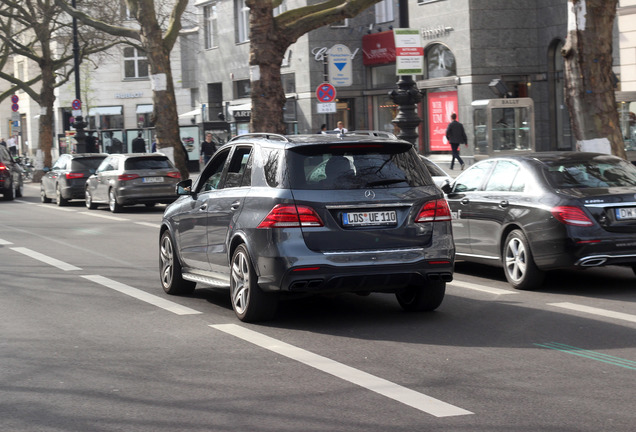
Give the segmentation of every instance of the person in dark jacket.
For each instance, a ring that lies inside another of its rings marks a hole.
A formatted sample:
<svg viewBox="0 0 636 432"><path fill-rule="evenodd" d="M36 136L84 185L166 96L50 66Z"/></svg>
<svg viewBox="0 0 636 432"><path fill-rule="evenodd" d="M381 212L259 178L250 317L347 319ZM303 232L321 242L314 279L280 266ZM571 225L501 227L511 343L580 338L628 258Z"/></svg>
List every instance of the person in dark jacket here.
<svg viewBox="0 0 636 432"><path fill-rule="evenodd" d="M467 137L463 125L457 121L457 115L453 112L451 115L451 122L448 126L445 135L451 146L452 152L452 157L450 165L450 170L454 169L454 163L456 158L463 171L465 164L460 155L459 150L459 146L464 143L467 147Z"/></svg>
<svg viewBox="0 0 636 432"><path fill-rule="evenodd" d="M138 132L138 134L137 138L133 139L132 144L132 152L135 153L145 153L146 151L146 145L145 141L142 136L142 132Z"/></svg>

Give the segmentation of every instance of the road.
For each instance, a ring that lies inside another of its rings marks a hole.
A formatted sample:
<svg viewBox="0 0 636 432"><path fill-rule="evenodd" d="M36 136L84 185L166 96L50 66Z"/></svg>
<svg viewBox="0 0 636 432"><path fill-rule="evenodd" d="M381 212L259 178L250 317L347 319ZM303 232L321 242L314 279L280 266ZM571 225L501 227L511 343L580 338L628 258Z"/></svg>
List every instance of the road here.
<svg viewBox="0 0 636 432"><path fill-rule="evenodd" d="M158 228L163 208L147 209L141 205L114 216L105 207L89 212L80 201L65 208L39 202L39 186L28 184L23 198L0 203L0 314L2 318L0 346L0 430L9 432L58 431L295 431L634 431L636 394L636 278L630 269L613 267L576 272L552 272L544 289L534 292L515 291L508 286L501 270L457 262L455 278L441 307L433 313L405 314L391 295L345 295L283 301L276 320L260 325L243 324L234 317L226 290L199 288L191 298L164 295L158 277Z"/></svg>

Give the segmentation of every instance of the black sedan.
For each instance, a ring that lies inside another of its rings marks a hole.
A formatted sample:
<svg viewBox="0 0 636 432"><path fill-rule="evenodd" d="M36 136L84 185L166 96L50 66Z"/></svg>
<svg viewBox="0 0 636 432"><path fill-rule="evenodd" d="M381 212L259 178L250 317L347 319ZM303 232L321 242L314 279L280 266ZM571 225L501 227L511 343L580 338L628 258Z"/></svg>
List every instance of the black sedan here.
<svg viewBox="0 0 636 432"><path fill-rule="evenodd" d="M459 175L453 183L444 187L451 212L457 259L504 267L507 281L515 288L529 290L540 287L546 271L554 269L591 267L609 265L629 265L636 273L636 167L620 158L604 154L577 152L557 152L495 157L481 161Z"/></svg>

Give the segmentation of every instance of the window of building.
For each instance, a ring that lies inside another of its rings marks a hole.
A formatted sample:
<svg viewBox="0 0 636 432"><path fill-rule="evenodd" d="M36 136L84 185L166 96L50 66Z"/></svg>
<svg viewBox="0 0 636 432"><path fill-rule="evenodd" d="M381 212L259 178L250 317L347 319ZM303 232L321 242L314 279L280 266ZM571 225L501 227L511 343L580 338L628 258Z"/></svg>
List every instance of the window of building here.
<svg viewBox="0 0 636 432"><path fill-rule="evenodd" d="M335 28L342 28L349 27L349 19L343 19L345 20L335 22L330 25L330 27Z"/></svg>
<svg viewBox="0 0 636 432"><path fill-rule="evenodd" d="M235 99L245 98L249 98L251 95L251 83L249 79L244 80L238 80L234 82L234 89Z"/></svg>
<svg viewBox="0 0 636 432"><path fill-rule="evenodd" d="M236 42L239 43L247 42L249 39L249 8L245 4L245 0L235 0L235 8L236 34Z"/></svg>
<svg viewBox="0 0 636 432"><path fill-rule="evenodd" d="M224 115L223 110L223 98L222 83L207 83L208 105L208 121L215 121L219 118L219 114Z"/></svg>
<svg viewBox="0 0 636 432"><path fill-rule="evenodd" d="M148 78L149 72L148 61L145 53L133 47L126 47L123 49L124 65L124 76L129 79L136 78Z"/></svg>
<svg viewBox="0 0 636 432"><path fill-rule="evenodd" d="M210 49L218 46L217 42L218 40L217 12L217 7L216 2L208 5L204 6L203 10L204 14L204 43L205 49Z"/></svg>
<svg viewBox="0 0 636 432"><path fill-rule="evenodd" d="M383 0L375 4L375 20L376 24L394 21L393 0Z"/></svg>
<svg viewBox="0 0 636 432"><path fill-rule="evenodd" d="M295 83L295 74L293 73L289 73L287 74L283 74L281 75L282 85L285 93L294 93L296 92Z"/></svg>
<svg viewBox="0 0 636 432"><path fill-rule="evenodd" d="M457 76L455 56L449 48L441 44L433 44L427 48L425 53L426 69L428 74L426 78L428 79L453 76Z"/></svg>

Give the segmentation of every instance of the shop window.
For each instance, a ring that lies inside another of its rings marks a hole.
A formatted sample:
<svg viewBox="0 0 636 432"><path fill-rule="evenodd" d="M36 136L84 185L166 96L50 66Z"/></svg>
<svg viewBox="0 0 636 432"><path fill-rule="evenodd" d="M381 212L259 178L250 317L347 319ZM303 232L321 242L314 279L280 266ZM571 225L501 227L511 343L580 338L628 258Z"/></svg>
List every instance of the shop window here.
<svg viewBox="0 0 636 432"><path fill-rule="evenodd" d="M375 23L379 24L387 22L391 22L394 20L393 5L393 0L383 0L375 4Z"/></svg>
<svg viewBox="0 0 636 432"><path fill-rule="evenodd" d="M126 79L143 78L147 78L149 73L148 61L145 53L133 47L126 47L123 49L124 65L124 75Z"/></svg>
<svg viewBox="0 0 636 432"><path fill-rule="evenodd" d="M426 78L428 79L453 76L457 75L455 56L449 48L442 44L433 44L427 48L425 53L426 69L428 75Z"/></svg>
<svg viewBox="0 0 636 432"><path fill-rule="evenodd" d="M205 49L210 49L218 46L217 7L217 3L214 3L204 6L203 10L204 20L204 43Z"/></svg>
<svg viewBox="0 0 636 432"><path fill-rule="evenodd" d="M249 79L244 80L238 80L234 82L234 89L235 99L245 98L249 98L251 95L251 83Z"/></svg>

